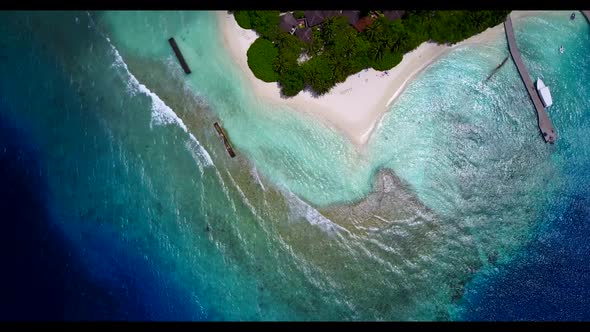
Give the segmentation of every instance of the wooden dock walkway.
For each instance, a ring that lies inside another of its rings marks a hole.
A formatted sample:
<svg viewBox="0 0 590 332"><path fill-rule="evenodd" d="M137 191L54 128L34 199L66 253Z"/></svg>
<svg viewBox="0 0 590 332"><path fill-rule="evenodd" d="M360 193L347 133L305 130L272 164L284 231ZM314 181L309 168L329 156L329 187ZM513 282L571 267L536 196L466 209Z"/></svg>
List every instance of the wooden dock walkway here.
<svg viewBox="0 0 590 332"><path fill-rule="evenodd" d="M588 21L590 24L590 10L581 10L581 11Z"/></svg>
<svg viewBox="0 0 590 332"><path fill-rule="evenodd" d="M504 24L506 34L508 42L509 50L513 60L524 83L537 112L538 125L545 141L546 142L553 144L557 138L557 134L556 134L550 119L548 116L530 77L528 70L523 62L516 43L511 19L509 14Z"/></svg>
<svg viewBox="0 0 590 332"><path fill-rule="evenodd" d="M174 38L169 38L169 42L173 50L181 65L183 69L186 74L190 74L192 72L191 71L178 47L177 43L175 42Z"/></svg>

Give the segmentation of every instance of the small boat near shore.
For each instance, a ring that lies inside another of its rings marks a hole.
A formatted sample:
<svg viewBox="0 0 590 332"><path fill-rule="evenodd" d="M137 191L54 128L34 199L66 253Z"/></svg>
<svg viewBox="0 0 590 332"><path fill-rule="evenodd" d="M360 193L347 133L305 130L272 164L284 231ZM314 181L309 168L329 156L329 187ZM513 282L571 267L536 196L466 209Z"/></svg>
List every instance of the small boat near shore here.
<svg viewBox="0 0 590 332"><path fill-rule="evenodd" d="M546 86L543 81L539 78L538 78L536 83L536 87L540 98L545 108L550 107L552 104L552 97L550 93L549 87Z"/></svg>

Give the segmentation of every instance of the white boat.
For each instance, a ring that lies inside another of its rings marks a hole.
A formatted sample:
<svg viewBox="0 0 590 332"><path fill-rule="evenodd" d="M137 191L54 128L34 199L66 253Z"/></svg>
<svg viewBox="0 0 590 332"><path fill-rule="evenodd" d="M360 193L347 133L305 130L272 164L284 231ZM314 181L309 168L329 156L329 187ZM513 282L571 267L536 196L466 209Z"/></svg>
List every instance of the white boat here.
<svg viewBox="0 0 590 332"><path fill-rule="evenodd" d="M562 55L564 52L564 47L562 46L560 46L559 51Z"/></svg>
<svg viewBox="0 0 590 332"><path fill-rule="evenodd" d="M537 89L541 100L546 108L552 105L552 98L549 89L539 77L536 83Z"/></svg>

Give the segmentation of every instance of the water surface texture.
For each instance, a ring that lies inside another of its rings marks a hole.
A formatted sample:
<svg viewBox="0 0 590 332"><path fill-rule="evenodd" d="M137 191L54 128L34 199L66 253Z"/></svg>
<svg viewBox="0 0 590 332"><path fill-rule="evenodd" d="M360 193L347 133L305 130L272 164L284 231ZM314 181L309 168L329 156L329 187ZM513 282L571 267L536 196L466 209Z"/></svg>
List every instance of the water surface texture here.
<svg viewBox="0 0 590 332"><path fill-rule="evenodd" d="M546 145L539 133L533 106L511 60L486 81L492 70L509 54L503 34L488 44L462 46L442 57L420 74L391 106L363 151L359 151L335 130L305 114L257 99L224 47L215 12L117 12L0 12L0 169L4 259L2 319L129 320L585 320L589 319L589 242L590 92L586 87L590 72L590 27L581 14L572 22L564 11L514 19L516 38L532 78L541 77L550 88L555 103L548 111L559 137L555 145ZM230 160L211 123L221 121L239 156ZM167 41L174 36L193 73L185 77Z"/></svg>

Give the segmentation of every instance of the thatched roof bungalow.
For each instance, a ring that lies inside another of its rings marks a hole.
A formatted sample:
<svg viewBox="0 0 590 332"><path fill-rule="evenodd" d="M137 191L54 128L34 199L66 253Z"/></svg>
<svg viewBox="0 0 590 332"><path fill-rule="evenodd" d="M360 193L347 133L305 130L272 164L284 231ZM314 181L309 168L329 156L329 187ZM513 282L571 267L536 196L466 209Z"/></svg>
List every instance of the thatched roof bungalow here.
<svg viewBox="0 0 590 332"><path fill-rule="evenodd" d="M281 16L280 17L280 22L279 26L281 30L290 33L292 33L299 23L297 21L291 13L287 13Z"/></svg>
<svg viewBox="0 0 590 332"><path fill-rule="evenodd" d="M298 38L304 42L309 43L312 41L312 28L308 27L305 28L296 30L295 34Z"/></svg>
<svg viewBox="0 0 590 332"><path fill-rule="evenodd" d="M405 12L404 10L389 10L387 11L383 11L384 16L390 21L396 20L397 19L401 19Z"/></svg>
<svg viewBox="0 0 590 332"><path fill-rule="evenodd" d="M348 21L349 24L354 26L359 20L360 18L360 10L349 10L345 11L341 11L341 15L347 17Z"/></svg>
<svg viewBox="0 0 590 332"><path fill-rule="evenodd" d="M307 24L308 27L312 27L318 25L322 23L327 19L332 17L339 16L341 11L337 10L328 11L310 10L308 11L304 11L304 13Z"/></svg>

